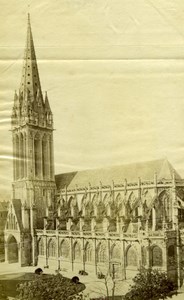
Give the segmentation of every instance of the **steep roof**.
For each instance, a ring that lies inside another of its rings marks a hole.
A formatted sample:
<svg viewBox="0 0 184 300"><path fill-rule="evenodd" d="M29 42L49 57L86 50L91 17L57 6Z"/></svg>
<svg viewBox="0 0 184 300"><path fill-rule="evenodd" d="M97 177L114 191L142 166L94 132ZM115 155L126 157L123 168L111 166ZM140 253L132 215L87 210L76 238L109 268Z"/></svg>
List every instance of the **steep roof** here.
<svg viewBox="0 0 184 300"><path fill-rule="evenodd" d="M161 159L159 160L155 160L151 161L134 163L117 166L114 166L101 169L95 169L80 171L73 172L61 174L55 176L56 184L58 189L62 189L66 186L70 189L76 188L76 184L79 187L86 187L89 183L93 186L98 186L101 181L103 185L107 185L112 183L113 180L117 184L122 183L125 179L129 182L137 182L140 177L142 181L147 180L153 180L155 172L158 179L172 179L173 171L175 172L175 179L181 179L180 175L174 169L167 159Z"/></svg>
<svg viewBox="0 0 184 300"><path fill-rule="evenodd" d="M21 210L21 200L19 199L13 199L12 202L16 216L18 224L20 229L22 228L22 222L21 213L22 215Z"/></svg>

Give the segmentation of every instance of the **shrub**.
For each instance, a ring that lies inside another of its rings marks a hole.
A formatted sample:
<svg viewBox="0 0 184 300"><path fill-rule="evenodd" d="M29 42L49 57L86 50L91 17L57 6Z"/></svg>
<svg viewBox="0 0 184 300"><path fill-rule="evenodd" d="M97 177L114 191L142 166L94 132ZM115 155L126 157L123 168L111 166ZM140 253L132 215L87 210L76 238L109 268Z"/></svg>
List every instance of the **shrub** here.
<svg viewBox="0 0 184 300"><path fill-rule="evenodd" d="M100 279L104 279L105 277L105 276L102 272L98 272L97 274L97 278Z"/></svg>
<svg viewBox="0 0 184 300"><path fill-rule="evenodd" d="M88 275L88 273L84 270L80 270L79 273L81 275Z"/></svg>
<svg viewBox="0 0 184 300"><path fill-rule="evenodd" d="M62 275L58 274L56 275L51 275L46 277L42 275L40 276L36 276L35 280L19 284L18 288L17 289L18 295L18 299L23 300L42 300L46 299L51 300L65 300L72 299L76 294L80 292L84 289L84 285L82 284L76 284L69 279L62 276Z"/></svg>
<svg viewBox="0 0 184 300"><path fill-rule="evenodd" d="M79 282L79 278L76 276L74 276L71 280L71 282L78 284Z"/></svg>
<svg viewBox="0 0 184 300"><path fill-rule="evenodd" d="M35 274L40 275L44 272L43 271L41 268L37 268L35 271Z"/></svg>
<svg viewBox="0 0 184 300"><path fill-rule="evenodd" d="M2 284L0 282L0 299L3 300L8 300L8 298L5 293L5 290Z"/></svg>
<svg viewBox="0 0 184 300"><path fill-rule="evenodd" d="M142 268L139 273L135 276L133 280L134 284L131 286L131 290L125 295L125 300L133 300L131 299L138 300L154 300L165 299L168 297L172 297L172 295L176 293L176 291L175 293L176 288L173 282L168 278L166 273L165 272L161 272L157 270L147 269Z"/></svg>

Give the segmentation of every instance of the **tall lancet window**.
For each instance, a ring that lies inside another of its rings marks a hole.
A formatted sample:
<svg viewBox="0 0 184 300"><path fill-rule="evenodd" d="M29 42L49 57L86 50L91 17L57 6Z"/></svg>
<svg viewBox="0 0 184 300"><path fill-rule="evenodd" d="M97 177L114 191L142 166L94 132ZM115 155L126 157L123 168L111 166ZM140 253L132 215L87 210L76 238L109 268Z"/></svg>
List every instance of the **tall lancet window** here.
<svg viewBox="0 0 184 300"><path fill-rule="evenodd" d="M52 164L53 160L52 159L53 155L52 142L50 138L49 142L50 156L49 160L50 158L50 177L52 180L53 176L53 162Z"/></svg>
<svg viewBox="0 0 184 300"><path fill-rule="evenodd" d="M20 161L20 178L23 178L24 176L24 138L22 132L20 135L20 149L19 151L20 155L20 159L19 157Z"/></svg>
<svg viewBox="0 0 184 300"><path fill-rule="evenodd" d="M15 173L16 179L19 179L19 139L18 135L16 135L15 144L15 166L16 170Z"/></svg>
<svg viewBox="0 0 184 300"><path fill-rule="evenodd" d="M39 136L37 135L34 140L34 152L35 156L34 154L35 170L35 176L38 177L39 177L40 173L40 151L41 151L40 147L40 143Z"/></svg>
<svg viewBox="0 0 184 300"><path fill-rule="evenodd" d="M45 136L42 141L42 166L43 178L45 179L47 177L48 173L48 167L47 169L48 164L47 149L47 141Z"/></svg>

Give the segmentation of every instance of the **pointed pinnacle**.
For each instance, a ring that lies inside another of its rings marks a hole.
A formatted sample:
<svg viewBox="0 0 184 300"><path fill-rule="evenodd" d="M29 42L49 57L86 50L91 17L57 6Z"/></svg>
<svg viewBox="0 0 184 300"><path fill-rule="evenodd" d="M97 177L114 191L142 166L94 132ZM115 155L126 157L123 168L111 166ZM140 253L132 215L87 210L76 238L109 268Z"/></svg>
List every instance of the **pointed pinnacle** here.
<svg viewBox="0 0 184 300"><path fill-rule="evenodd" d="M28 25L29 27L31 23L30 22L30 13L28 13Z"/></svg>
<svg viewBox="0 0 184 300"><path fill-rule="evenodd" d="M14 97L14 101L16 101L18 98L17 91L15 89Z"/></svg>
<svg viewBox="0 0 184 300"><path fill-rule="evenodd" d="M47 91L45 93L45 109L51 111L48 98Z"/></svg>

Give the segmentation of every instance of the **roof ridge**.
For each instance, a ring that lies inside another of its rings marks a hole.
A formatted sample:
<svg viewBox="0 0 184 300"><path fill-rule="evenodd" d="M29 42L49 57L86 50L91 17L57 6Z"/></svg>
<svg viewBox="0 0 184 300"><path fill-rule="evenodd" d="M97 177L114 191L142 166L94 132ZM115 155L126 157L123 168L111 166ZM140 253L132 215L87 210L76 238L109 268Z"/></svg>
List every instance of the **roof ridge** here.
<svg viewBox="0 0 184 300"><path fill-rule="evenodd" d="M70 189L76 188L76 186L81 187L85 187L90 184L93 186L98 186L102 181L102 184L107 185L111 184L113 182L117 184L121 184L125 179L129 182L138 182L139 178L143 181L153 181L156 173L158 179L163 179L171 180L173 177L173 169L175 173L177 179L181 179L180 175L176 171L171 164L167 159L156 159L158 160L145 161L133 163L118 165L111 166L102 168L88 169L79 171L75 171L66 173L58 174L55 177L57 187L62 188L66 186Z"/></svg>
<svg viewBox="0 0 184 300"><path fill-rule="evenodd" d="M106 170L110 168L120 167L125 166L140 165L157 162L161 162L163 161L164 163L165 158L160 159L150 160L144 161L140 161L128 163L120 164L110 165L103 167L90 168L88 169L76 170L68 172L57 174L55 175L57 176L61 174L69 174L77 172L81 172L97 170ZM171 163L170 165L172 166Z"/></svg>

